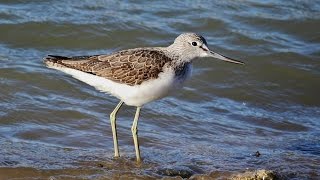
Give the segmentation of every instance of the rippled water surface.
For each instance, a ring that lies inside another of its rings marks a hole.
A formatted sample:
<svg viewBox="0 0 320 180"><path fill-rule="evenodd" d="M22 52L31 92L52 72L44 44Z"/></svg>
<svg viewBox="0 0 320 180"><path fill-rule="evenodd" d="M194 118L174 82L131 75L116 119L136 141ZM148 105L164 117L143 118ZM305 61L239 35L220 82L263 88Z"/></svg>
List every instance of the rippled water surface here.
<svg viewBox="0 0 320 180"><path fill-rule="evenodd" d="M273 170L283 178L294 179L320 179L320 5L319 1L244 0L240 1L191 1L184 3L177 1L153 1L145 4L141 1L128 1L124 2L95 0L44 1L0 0L0 179L19 178L93 179L137 177L143 179L161 178L170 175L179 175L186 177L197 174L209 178L224 178L233 173L259 169ZM139 166L135 164L135 155L130 128L136 108L124 106L118 114L118 130L121 159L113 160L113 146L109 115L118 102L116 98L100 92L68 75L45 67L41 59L48 54L73 55L85 55L107 53L123 49L145 46L168 46L181 32L196 32L206 37L210 48L225 55L244 60L248 65L240 66L226 63L210 58L195 61L193 75L186 83L184 88L164 99L144 105L139 123L139 131L142 156L145 162ZM258 150L261 154L258 158L254 155Z"/></svg>

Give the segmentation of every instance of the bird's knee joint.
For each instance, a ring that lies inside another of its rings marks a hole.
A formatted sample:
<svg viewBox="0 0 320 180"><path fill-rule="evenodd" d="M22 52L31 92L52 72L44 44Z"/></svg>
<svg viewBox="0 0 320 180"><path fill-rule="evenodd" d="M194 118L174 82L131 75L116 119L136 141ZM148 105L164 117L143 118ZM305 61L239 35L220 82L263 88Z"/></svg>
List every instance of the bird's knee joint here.
<svg viewBox="0 0 320 180"><path fill-rule="evenodd" d="M110 119L111 121L115 121L115 113L111 113L110 115Z"/></svg>

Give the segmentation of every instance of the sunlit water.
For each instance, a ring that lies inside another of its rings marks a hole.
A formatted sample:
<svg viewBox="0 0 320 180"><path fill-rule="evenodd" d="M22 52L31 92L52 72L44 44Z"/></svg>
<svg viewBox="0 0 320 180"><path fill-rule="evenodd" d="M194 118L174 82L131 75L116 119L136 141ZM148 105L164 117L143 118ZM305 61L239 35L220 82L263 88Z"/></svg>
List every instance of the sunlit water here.
<svg viewBox="0 0 320 180"><path fill-rule="evenodd" d="M234 1L193 1L188 3L155 1L145 4L141 2L93 1L40 1L0 0L0 177L43 178L54 177L63 179L76 178L116 178L122 176L145 178L159 178L168 175L167 170L178 171L188 175L217 173L221 178L225 174L252 169L265 169L274 170L282 176L291 179L317 179L320 175L320 30L320 3L316 1L282 1L278 0L260 1L256 0ZM124 106L118 114L118 130L121 159L113 160L113 146L109 115L118 102L116 98L102 93L87 85L63 73L45 67L41 59L48 54L71 55L85 55L107 53L128 48L148 46L168 46L179 33L192 31L201 34L207 39L210 48L225 55L246 61L247 65L241 66L226 63L213 59L195 60L193 75L181 90L164 99L143 106L139 127L141 150L144 161L143 166L136 166L134 148L130 128L136 108ZM258 157L254 156L257 150L262 154Z"/></svg>

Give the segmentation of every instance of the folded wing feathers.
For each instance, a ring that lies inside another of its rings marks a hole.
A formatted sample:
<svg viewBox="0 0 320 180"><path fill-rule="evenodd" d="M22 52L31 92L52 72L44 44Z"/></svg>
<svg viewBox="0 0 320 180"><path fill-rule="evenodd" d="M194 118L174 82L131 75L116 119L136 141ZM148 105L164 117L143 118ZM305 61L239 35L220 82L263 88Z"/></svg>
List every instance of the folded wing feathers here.
<svg viewBox="0 0 320 180"><path fill-rule="evenodd" d="M52 55L48 55L44 60L47 65L58 65L74 69L93 74L100 76L119 83L124 83L131 86L140 84L144 81L151 79L157 78L159 73L163 72L163 66L171 60L163 53L159 51L153 50L149 50L133 49L129 50L121 51L117 53L109 55L80 56L68 57Z"/></svg>

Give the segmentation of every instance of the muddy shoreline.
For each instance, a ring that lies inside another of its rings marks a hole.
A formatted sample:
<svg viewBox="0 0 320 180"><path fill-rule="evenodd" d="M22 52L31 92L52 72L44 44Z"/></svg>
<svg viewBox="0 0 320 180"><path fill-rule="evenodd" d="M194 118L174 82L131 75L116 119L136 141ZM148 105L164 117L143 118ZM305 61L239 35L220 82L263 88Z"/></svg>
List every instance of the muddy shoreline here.
<svg viewBox="0 0 320 180"><path fill-rule="evenodd" d="M163 170L163 172L157 172L153 174L144 174L140 171L132 172L126 171L122 171L116 172L106 168L100 167L89 169L85 168L67 169L49 169L43 170L32 168L25 167L13 168L0 168L0 179L22 179L26 180L33 179L38 179L61 180L68 179L72 180L89 179L152 179L191 179L195 180L200 179L227 179L240 180L244 179L249 180L259 180L286 179L286 177L280 175L273 171L267 170L245 170L237 172L217 171L213 171L209 173L205 174L193 174L189 172L177 169L171 169ZM157 175L156 173L163 173Z"/></svg>

